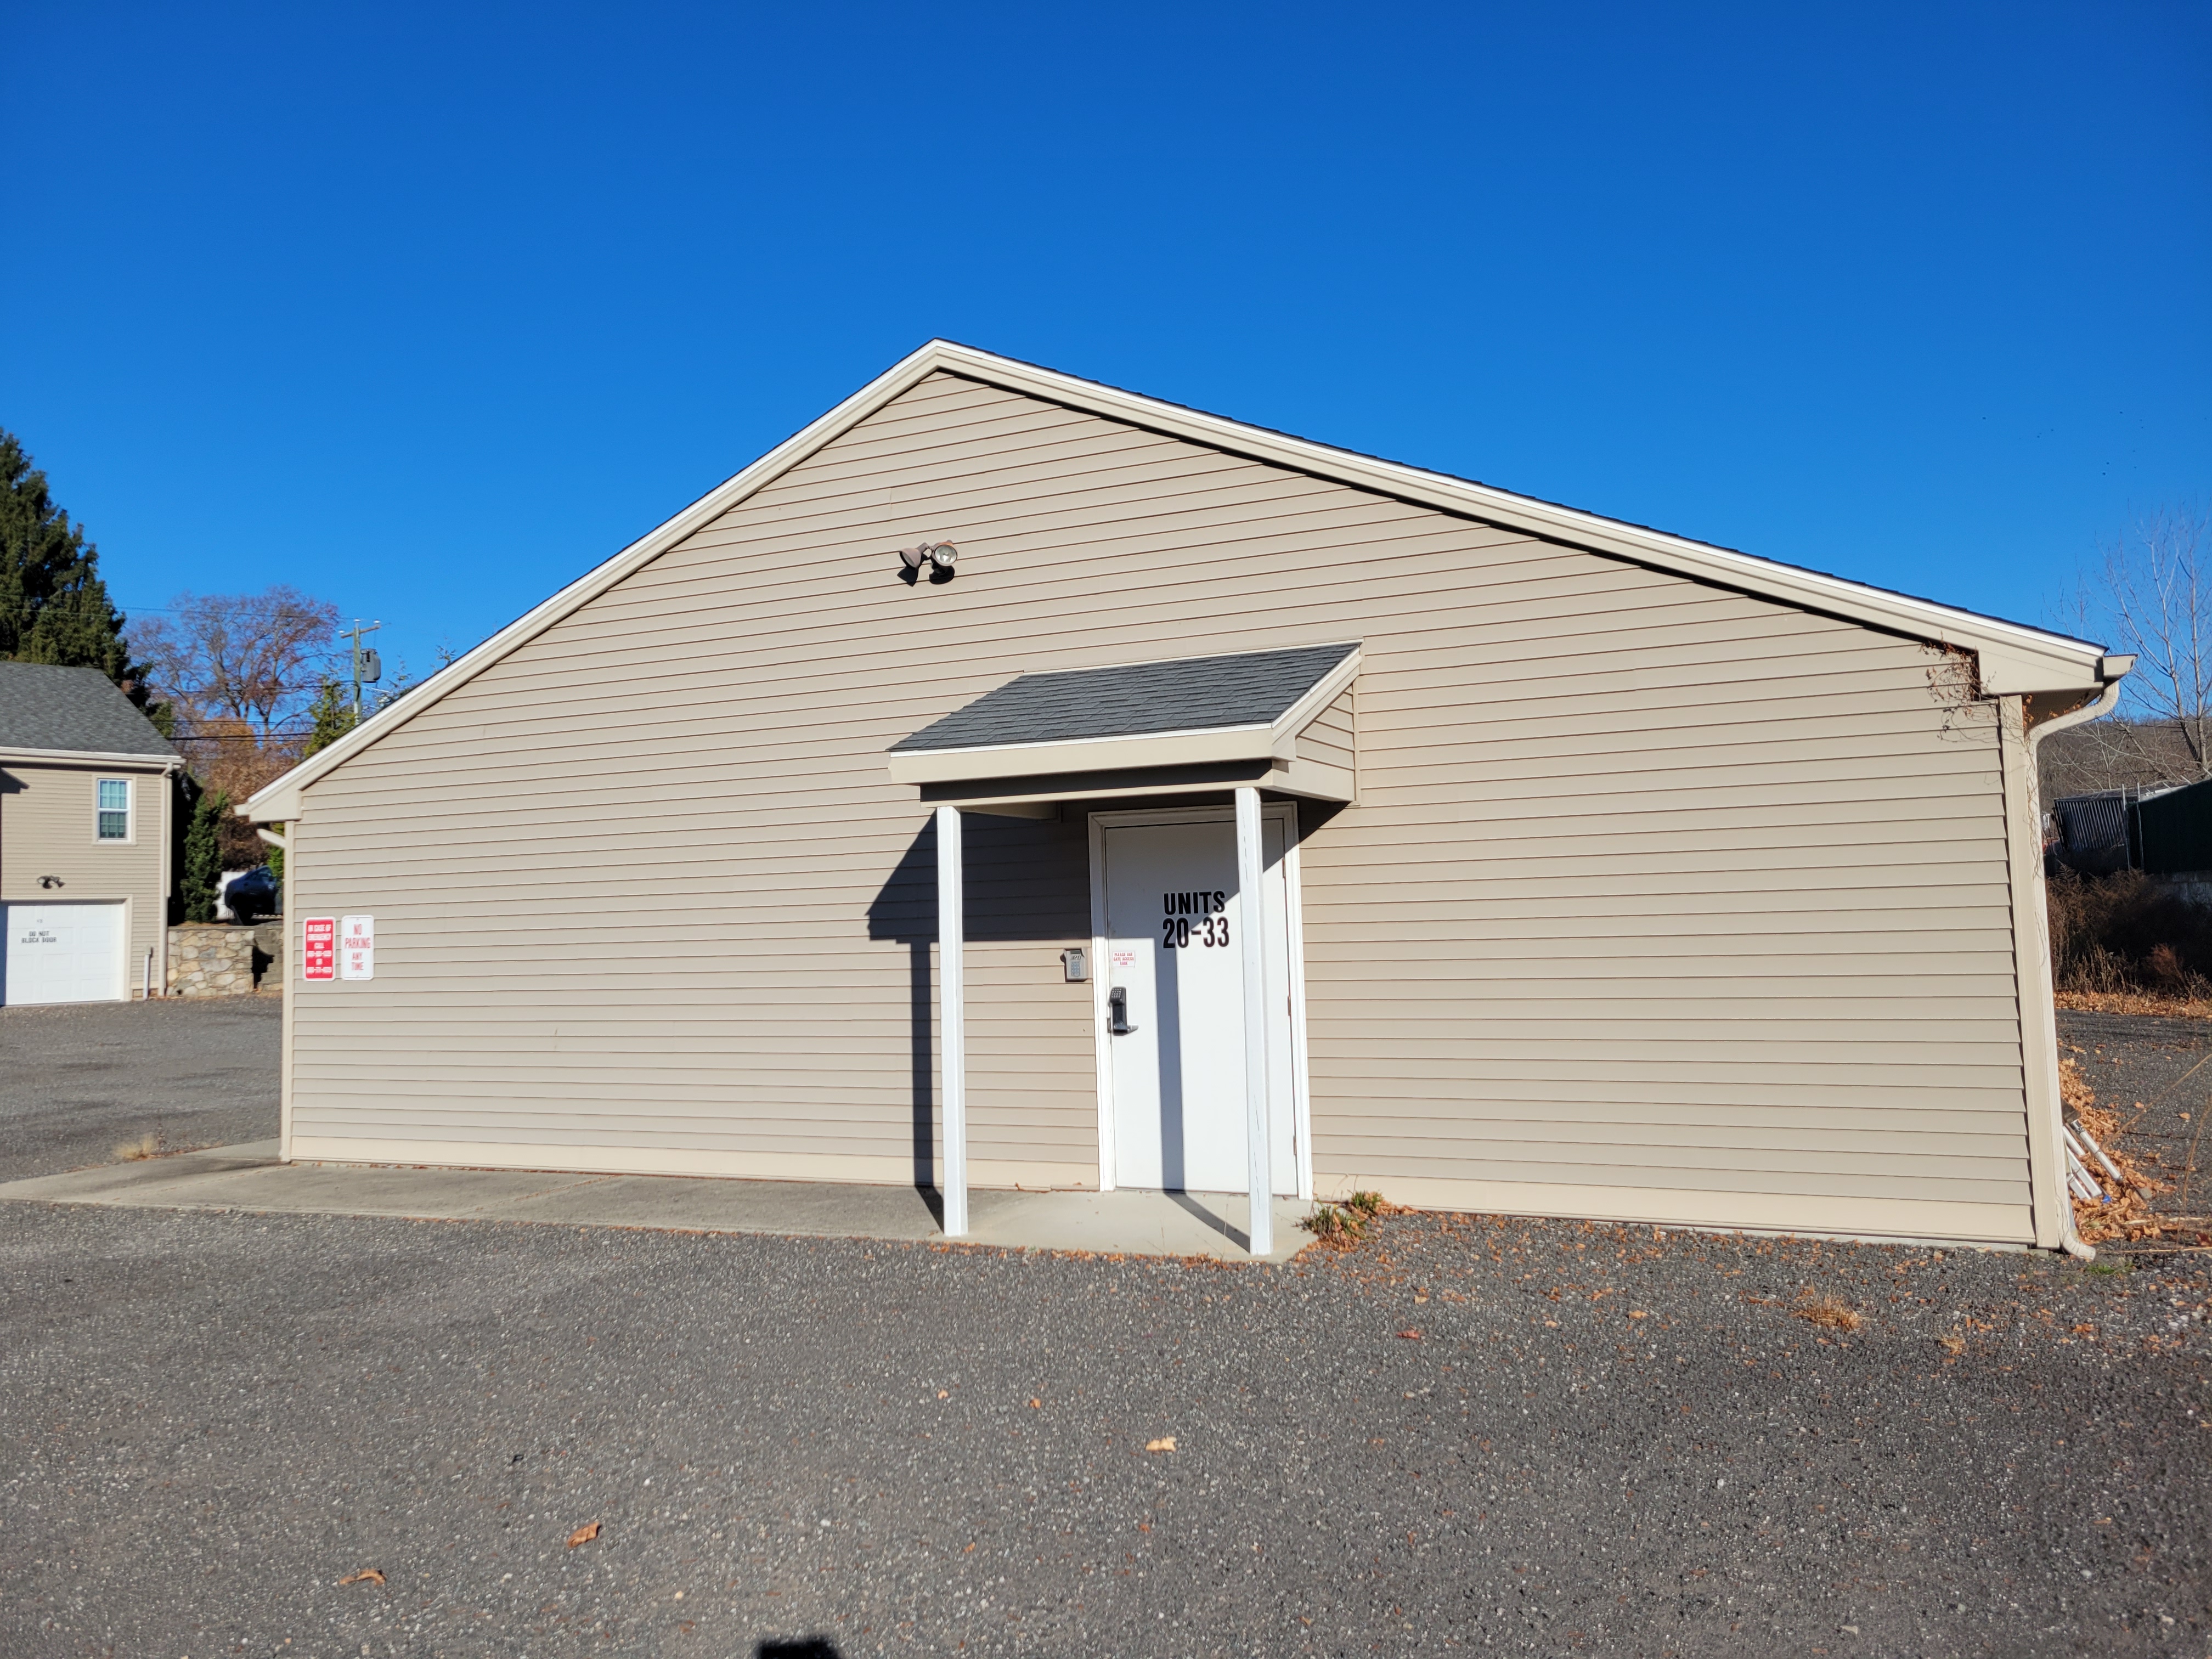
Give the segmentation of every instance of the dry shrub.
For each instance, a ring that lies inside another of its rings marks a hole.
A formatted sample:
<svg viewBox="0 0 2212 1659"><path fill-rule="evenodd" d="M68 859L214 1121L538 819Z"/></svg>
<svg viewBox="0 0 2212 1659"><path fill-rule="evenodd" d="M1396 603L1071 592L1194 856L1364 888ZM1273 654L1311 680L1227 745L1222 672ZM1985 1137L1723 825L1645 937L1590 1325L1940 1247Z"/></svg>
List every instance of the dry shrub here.
<svg viewBox="0 0 2212 1659"><path fill-rule="evenodd" d="M1863 1322L1863 1316L1843 1301L1831 1295L1816 1296L1808 1289L1802 1294L1799 1304L1790 1310L1794 1316L1821 1327L1843 1331L1856 1331Z"/></svg>
<svg viewBox="0 0 2212 1659"><path fill-rule="evenodd" d="M115 1147L115 1155L120 1161L143 1161L161 1157L165 1150L166 1138L160 1131L142 1136L137 1140L122 1144Z"/></svg>
<svg viewBox="0 0 2212 1659"><path fill-rule="evenodd" d="M2212 995L2212 911L2154 883L2138 871L2096 877L2062 871L2047 883L2053 974L2057 989L2079 993L2147 993L2187 1000Z"/></svg>

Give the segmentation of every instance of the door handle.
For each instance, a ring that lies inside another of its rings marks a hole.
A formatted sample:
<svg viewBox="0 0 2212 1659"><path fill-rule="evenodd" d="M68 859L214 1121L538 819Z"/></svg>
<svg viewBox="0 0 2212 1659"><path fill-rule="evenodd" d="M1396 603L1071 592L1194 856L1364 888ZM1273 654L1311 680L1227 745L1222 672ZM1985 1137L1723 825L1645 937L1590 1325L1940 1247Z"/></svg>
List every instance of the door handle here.
<svg viewBox="0 0 2212 1659"><path fill-rule="evenodd" d="M1111 989L1109 995L1109 1033L1115 1036L1129 1035L1138 1029L1127 1018L1127 994L1125 988L1117 987Z"/></svg>

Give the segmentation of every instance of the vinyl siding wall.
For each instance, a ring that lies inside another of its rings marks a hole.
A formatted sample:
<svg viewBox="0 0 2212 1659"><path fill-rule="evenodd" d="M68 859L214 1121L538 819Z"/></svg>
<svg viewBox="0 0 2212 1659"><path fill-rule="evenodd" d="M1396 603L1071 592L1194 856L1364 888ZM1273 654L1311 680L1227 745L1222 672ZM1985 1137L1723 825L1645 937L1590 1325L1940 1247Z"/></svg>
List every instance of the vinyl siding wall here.
<svg viewBox="0 0 2212 1659"><path fill-rule="evenodd" d="M295 835L295 915L375 915L377 981L295 986L294 1152L468 1162L908 1180L929 1154L933 855L925 810L884 771L889 744L1018 672L1362 638L1362 678L1300 744L1358 745L1358 800L1306 810L1303 886L1315 1170L1323 1193L1366 1185L1407 1201L1680 1222L1996 1238L2028 1237L2026 1126L1996 726L1942 654L1921 645L939 374L314 785ZM977 1182L1091 1184L1097 1170L1091 988L1063 983L1058 951L1089 933L1085 830L1075 811L1060 823L969 820L971 1158ZM890 550L924 536L961 546L957 580L905 586Z"/></svg>
<svg viewBox="0 0 2212 1659"><path fill-rule="evenodd" d="M164 774L112 763L52 764L0 762L0 902L126 901L125 976L131 998L142 994L146 952L155 951L154 982L166 984L167 898L164 880L171 785ZM133 784L133 837L127 842L101 842L96 837L97 784L101 778L130 778ZM42 890L38 883L44 875L61 878L61 887Z"/></svg>
<svg viewBox="0 0 2212 1659"><path fill-rule="evenodd" d="M1357 750L1356 720L1354 714L1357 684L1347 688L1297 734L1295 740L1299 757L1316 761L1349 770L1356 769Z"/></svg>

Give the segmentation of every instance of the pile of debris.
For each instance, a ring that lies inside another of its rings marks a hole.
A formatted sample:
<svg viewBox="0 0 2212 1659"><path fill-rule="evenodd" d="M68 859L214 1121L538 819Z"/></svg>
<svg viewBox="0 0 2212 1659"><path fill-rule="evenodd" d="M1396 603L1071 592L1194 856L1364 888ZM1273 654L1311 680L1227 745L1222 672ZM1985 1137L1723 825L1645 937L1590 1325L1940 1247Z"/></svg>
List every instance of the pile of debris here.
<svg viewBox="0 0 2212 1659"><path fill-rule="evenodd" d="M2154 1211L2152 1199L2173 1189L2172 1183L2155 1177L2144 1164L2158 1162L2155 1153L2137 1158L2123 1147L2125 1124L2119 1111L2100 1105L2075 1060L2061 1060L2062 1124L2069 1191L2079 1235L2087 1243L2148 1241L2171 1233L2194 1237L2204 1231L2201 1218L2162 1217Z"/></svg>

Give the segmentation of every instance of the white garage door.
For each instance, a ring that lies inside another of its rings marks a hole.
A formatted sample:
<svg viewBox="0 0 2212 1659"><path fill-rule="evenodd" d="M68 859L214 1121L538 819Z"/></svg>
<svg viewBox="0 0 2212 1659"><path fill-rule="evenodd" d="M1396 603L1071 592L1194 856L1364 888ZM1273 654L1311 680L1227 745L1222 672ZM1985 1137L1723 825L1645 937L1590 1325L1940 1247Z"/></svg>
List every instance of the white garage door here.
<svg viewBox="0 0 2212 1659"><path fill-rule="evenodd" d="M125 999L124 903L110 902L40 903L19 902L0 906L0 1000L11 1006L116 1000Z"/></svg>

